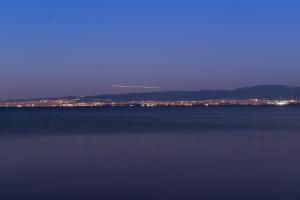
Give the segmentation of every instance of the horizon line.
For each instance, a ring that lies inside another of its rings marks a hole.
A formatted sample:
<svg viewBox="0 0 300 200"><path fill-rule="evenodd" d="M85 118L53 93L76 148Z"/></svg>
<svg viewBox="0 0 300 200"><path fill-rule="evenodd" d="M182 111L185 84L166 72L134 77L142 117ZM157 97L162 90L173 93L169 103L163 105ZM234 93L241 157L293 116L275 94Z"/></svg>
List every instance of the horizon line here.
<svg viewBox="0 0 300 200"><path fill-rule="evenodd" d="M56 98L75 97L85 97L107 95L120 95L124 94L141 93L146 93L144 92L128 92L116 93L111 92L111 93L94 94L86 95L68 95L48 96L25 97L7 98L0 98L0 102L7 101L25 100L36 99L47 99ZM212 89L184 90L178 90L174 89L172 90L168 90L156 91L159 92L175 92L173 91L180 92L194 92L207 90L212 91L221 91L219 90L228 91L233 91L238 89L255 87L258 86L284 86L290 88L300 88L300 86L293 86L282 84L260 84L256 85L240 87L232 89ZM160 89L160 87L156 87L132 85L120 85L114 84L111 86L117 86L121 88L125 88L129 86L129 88L135 87L149 87L145 89ZM152 92L153 91L149 92L152 93Z"/></svg>

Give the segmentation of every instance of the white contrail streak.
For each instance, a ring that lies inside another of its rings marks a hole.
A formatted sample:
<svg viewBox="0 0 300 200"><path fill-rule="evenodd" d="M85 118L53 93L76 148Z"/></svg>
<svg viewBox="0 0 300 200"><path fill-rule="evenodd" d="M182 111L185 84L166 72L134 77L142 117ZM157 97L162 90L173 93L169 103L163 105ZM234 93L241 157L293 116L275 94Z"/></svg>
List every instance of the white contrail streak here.
<svg viewBox="0 0 300 200"><path fill-rule="evenodd" d="M113 84L112 87L123 88L134 88L149 89L159 89L159 87L151 86L147 86L133 85L119 85Z"/></svg>

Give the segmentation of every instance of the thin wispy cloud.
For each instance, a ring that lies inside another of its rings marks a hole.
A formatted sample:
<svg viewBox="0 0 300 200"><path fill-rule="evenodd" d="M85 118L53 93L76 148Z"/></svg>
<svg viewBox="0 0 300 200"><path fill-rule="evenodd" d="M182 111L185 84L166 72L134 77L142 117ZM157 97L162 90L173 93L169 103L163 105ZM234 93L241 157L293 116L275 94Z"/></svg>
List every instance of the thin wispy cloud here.
<svg viewBox="0 0 300 200"><path fill-rule="evenodd" d="M135 85L123 85L113 84L112 87L121 88L133 88L148 89L159 89L159 87L155 86L149 86Z"/></svg>

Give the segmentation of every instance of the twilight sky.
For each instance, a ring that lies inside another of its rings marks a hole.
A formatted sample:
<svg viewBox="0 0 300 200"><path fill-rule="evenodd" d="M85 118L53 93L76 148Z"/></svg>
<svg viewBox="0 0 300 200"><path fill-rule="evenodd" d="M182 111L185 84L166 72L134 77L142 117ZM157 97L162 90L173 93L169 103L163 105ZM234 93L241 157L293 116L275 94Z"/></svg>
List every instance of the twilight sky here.
<svg viewBox="0 0 300 200"><path fill-rule="evenodd" d="M300 0L157 0L26 0L0 0L0 99L76 95L87 95L144 91L171 90L227 89L260 84L282 84L300 86ZM150 86L150 88L136 87L112 87L112 84L119 85Z"/></svg>

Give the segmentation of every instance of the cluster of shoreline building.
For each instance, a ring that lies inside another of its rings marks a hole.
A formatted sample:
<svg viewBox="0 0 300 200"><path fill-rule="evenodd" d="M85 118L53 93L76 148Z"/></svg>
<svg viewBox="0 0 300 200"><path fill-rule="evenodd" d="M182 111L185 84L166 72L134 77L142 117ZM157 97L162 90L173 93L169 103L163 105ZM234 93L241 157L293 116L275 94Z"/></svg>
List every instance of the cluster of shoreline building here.
<svg viewBox="0 0 300 200"><path fill-rule="evenodd" d="M4 102L0 102L0 107L53 107L90 107L113 106L139 106L144 107L167 106L228 106L232 105L243 106L262 106L266 105L275 106L296 105L300 105L300 99L281 99L277 100L271 99L225 99L207 100L185 101L155 101L151 100L131 101L117 101L97 99L93 100L69 99L40 99L38 100L11 101Z"/></svg>

